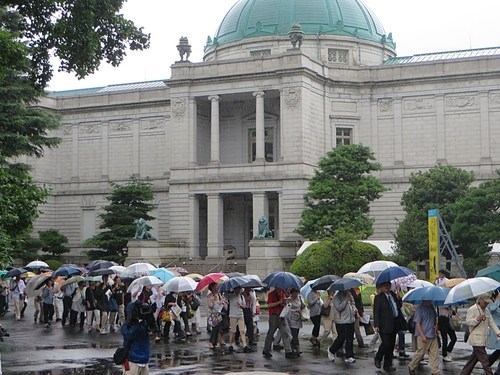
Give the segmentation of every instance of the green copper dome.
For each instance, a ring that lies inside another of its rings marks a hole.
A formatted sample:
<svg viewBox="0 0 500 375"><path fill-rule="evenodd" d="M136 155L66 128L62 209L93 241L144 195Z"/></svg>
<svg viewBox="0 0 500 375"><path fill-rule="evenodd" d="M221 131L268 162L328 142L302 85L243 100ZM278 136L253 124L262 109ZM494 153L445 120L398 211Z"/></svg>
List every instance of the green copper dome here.
<svg viewBox="0 0 500 375"><path fill-rule="evenodd" d="M209 40L206 47L216 46L251 38L270 36L287 36L291 26L295 23L299 23L306 35L330 35L349 36L361 39L387 44L394 48L391 34L386 37L384 28L373 12L359 0L240 0L231 8L222 21L213 40Z"/></svg>

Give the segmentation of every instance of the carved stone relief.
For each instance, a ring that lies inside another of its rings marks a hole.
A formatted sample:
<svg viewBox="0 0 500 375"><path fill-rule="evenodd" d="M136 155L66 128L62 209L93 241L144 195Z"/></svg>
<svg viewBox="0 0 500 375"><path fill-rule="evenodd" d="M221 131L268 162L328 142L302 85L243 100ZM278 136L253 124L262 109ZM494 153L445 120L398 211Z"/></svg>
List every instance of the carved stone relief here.
<svg viewBox="0 0 500 375"><path fill-rule="evenodd" d="M82 136L96 136L101 135L101 124L99 123L81 123L79 126L79 134Z"/></svg>
<svg viewBox="0 0 500 375"><path fill-rule="evenodd" d="M452 96L447 96L445 102L445 106L448 108L456 109L457 108L469 108L476 107L478 103L478 101L476 95L456 95Z"/></svg>
<svg viewBox="0 0 500 375"><path fill-rule="evenodd" d="M404 98L402 104L403 111L407 113L410 112L429 112L433 110L435 106L435 102L433 97L415 97L413 98Z"/></svg>
<svg viewBox="0 0 500 375"><path fill-rule="evenodd" d="M132 129L132 121L128 120L124 120L126 121L116 121L110 122L109 130L111 133L130 132Z"/></svg>
<svg viewBox="0 0 500 375"><path fill-rule="evenodd" d="M62 130L63 128L63 136L71 136L72 134L72 125L63 125Z"/></svg>
<svg viewBox="0 0 500 375"><path fill-rule="evenodd" d="M160 130L163 128L165 119L163 118L157 118L153 119L141 120L141 127L143 131L149 131Z"/></svg>
<svg viewBox="0 0 500 375"><path fill-rule="evenodd" d="M186 111L186 100L183 98L175 98L171 100L171 110L175 117L179 117L177 118L183 117Z"/></svg>
<svg viewBox="0 0 500 375"><path fill-rule="evenodd" d="M83 196L82 199L81 203L81 207L95 207L96 205L96 203L94 197L90 196Z"/></svg>
<svg viewBox="0 0 500 375"><path fill-rule="evenodd" d="M382 113L386 114L394 112L393 111L393 100L391 99L380 99L379 98L378 103L379 112Z"/></svg>
<svg viewBox="0 0 500 375"><path fill-rule="evenodd" d="M495 106L499 106L500 104L500 91L495 91L490 93L490 105Z"/></svg>
<svg viewBox="0 0 500 375"><path fill-rule="evenodd" d="M285 88L283 92L285 105L290 109L294 109L300 101L300 92L298 89L292 88Z"/></svg>

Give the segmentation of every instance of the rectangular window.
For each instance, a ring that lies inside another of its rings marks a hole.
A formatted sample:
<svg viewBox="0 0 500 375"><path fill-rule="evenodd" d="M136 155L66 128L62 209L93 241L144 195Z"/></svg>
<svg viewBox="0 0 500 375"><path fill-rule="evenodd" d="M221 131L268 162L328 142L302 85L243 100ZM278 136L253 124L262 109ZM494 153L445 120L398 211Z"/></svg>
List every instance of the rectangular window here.
<svg viewBox="0 0 500 375"><path fill-rule="evenodd" d="M96 234L96 213L94 208L83 208L82 213L82 240L86 240L92 237Z"/></svg>
<svg viewBox="0 0 500 375"><path fill-rule="evenodd" d="M266 49L262 50L258 50L250 51L250 54L252 57L256 57L267 56L271 55L271 50L269 49Z"/></svg>
<svg viewBox="0 0 500 375"><path fill-rule="evenodd" d="M338 127L336 129L336 144L337 146L342 145L349 145L353 143L352 134L352 128L348 128Z"/></svg>
<svg viewBox="0 0 500 375"><path fill-rule="evenodd" d="M328 61L329 63L340 64L348 64L349 60L349 52L348 50L338 49L328 49Z"/></svg>
<svg viewBox="0 0 500 375"><path fill-rule="evenodd" d="M264 148L265 158L266 162L274 162L274 133L273 128L265 128L265 143ZM256 155L256 129L249 129L249 148L248 146L249 154L249 162L255 161Z"/></svg>

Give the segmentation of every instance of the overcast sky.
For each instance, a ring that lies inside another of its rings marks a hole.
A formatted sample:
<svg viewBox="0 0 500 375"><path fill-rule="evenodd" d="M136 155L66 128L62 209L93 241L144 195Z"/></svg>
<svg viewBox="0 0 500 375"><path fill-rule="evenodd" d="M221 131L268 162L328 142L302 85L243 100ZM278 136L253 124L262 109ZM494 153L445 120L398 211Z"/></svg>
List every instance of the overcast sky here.
<svg viewBox="0 0 500 375"><path fill-rule="evenodd" d="M229 9L238 0L128 0L122 12L138 26L143 26L146 32L151 33L151 46L149 50L129 53L120 67L114 68L103 63L99 71L83 80L78 80L71 74L56 73L48 90L64 90L104 86L111 84L138 82L170 78L170 67L179 57L176 47L181 36L187 36L192 47L191 62L202 62L203 48L209 34L212 38L218 26ZM386 33L392 32L399 56L413 55L420 53L500 46L500 0L362 0L375 13L384 26Z"/></svg>

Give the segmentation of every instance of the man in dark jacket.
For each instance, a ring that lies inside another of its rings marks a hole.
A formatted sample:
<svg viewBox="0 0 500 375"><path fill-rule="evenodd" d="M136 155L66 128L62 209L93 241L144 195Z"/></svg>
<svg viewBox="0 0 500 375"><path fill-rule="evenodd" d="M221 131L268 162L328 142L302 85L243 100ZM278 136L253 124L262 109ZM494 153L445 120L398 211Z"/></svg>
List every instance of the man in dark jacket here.
<svg viewBox="0 0 500 375"><path fill-rule="evenodd" d="M150 342L149 337L148 324L143 318L140 311L141 303L139 302L130 302L126 308L126 318L127 322L122 326L121 331L123 338L123 346L128 349L128 353L127 358L123 364L123 375L149 375L149 369L148 364L150 356Z"/></svg>
<svg viewBox="0 0 500 375"><path fill-rule="evenodd" d="M401 311L401 303L394 292L391 291L391 282L386 282L376 286L380 288L380 293L375 296L374 305L374 330L380 333L381 343L374 359L376 368L381 368L383 359L383 369L386 371L395 371L393 364L393 353L396 337L398 330L402 329L401 323L404 318Z"/></svg>

